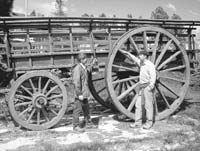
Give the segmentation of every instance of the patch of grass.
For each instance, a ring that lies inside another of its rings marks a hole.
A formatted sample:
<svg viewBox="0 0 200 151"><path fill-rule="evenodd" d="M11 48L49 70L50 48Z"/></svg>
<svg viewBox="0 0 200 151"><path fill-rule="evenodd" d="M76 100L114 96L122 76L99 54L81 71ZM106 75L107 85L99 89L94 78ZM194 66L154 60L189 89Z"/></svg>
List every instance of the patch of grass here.
<svg viewBox="0 0 200 151"><path fill-rule="evenodd" d="M61 145L55 142L49 141L49 142L44 140L37 143L37 145L32 146L25 146L21 147L14 151L17 151L55 151L132 151L135 147L135 143L139 143L142 141L149 141L152 139L148 138L150 139L144 140L136 139L124 140L113 142L106 142L108 143L103 142L85 143L79 143L68 145Z"/></svg>
<svg viewBox="0 0 200 151"><path fill-rule="evenodd" d="M184 109L177 113L177 115L172 116L168 118L168 122L171 123L176 123L182 125L188 125L194 127L198 127L200 124L200 104L196 103L197 104L193 103L195 104L191 104L187 106L184 106Z"/></svg>
<svg viewBox="0 0 200 151"><path fill-rule="evenodd" d="M179 148L171 150L169 151L199 151L200 149L200 143L198 144L190 143L189 145Z"/></svg>
<svg viewBox="0 0 200 151"><path fill-rule="evenodd" d="M183 131L180 131L180 132L168 134L164 139L164 144L172 145L177 143L181 145L177 148L173 149L165 149L165 148L162 150L167 151L199 151L200 149L200 136L197 132L195 135L195 140L191 140L190 138L192 138L186 134L185 135Z"/></svg>
<svg viewBox="0 0 200 151"><path fill-rule="evenodd" d="M178 131L176 132L170 133L166 136L164 138L164 144L172 144L177 143L181 144L187 142L189 138L188 139L188 135L187 135L182 131Z"/></svg>
<svg viewBox="0 0 200 151"><path fill-rule="evenodd" d="M43 141L41 142L35 146L25 146L21 147L14 151L28 151L26 150L33 151L109 151L106 148L105 144L101 143L93 143L89 144L79 143L71 145L62 145L52 142L45 142Z"/></svg>
<svg viewBox="0 0 200 151"><path fill-rule="evenodd" d="M194 103L190 105L183 111L179 113L181 114L179 115L186 115L191 118L196 119L200 121L200 111L199 113L200 109L200 104L198 103Z"/></svg>

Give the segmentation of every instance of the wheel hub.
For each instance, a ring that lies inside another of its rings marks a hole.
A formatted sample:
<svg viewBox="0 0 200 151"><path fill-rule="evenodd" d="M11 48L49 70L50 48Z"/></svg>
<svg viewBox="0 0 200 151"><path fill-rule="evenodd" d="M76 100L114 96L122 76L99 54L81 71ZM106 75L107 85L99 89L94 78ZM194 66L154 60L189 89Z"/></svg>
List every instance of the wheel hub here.
<svg viewBox="0 0 200 151"><path fill-rule="evenodd" d="M33 98L33 103L35 107L40 109L47 104L47 99L45 95L38 93L40 94L35 94Z"/></svg>

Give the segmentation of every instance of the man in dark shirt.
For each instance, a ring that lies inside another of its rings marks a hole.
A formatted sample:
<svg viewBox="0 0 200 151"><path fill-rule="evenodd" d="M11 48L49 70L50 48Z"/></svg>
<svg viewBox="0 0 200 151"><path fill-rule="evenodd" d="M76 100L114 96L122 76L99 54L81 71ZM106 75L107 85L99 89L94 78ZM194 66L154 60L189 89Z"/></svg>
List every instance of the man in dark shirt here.
<svg viewBox="0 0 200 151"><path fill-rule="evenodd" d="M95 58L91 64L91 68L87 67L86 65L87 61L86 54L81 52L78 56L78 62L79 62L74 68L72 72L72 78L74 86L75 94L74 106L73 115L73 129L76 131L80 131L80 132L84 131L79 125L79 118L81 111L83 111L84 119L85 125L86 123L86 128L92 128L96 126L92 123L90 116L89 108L88 99L90 96L90 94L88 86L88 76L89 72L91 72L92 65L96 62Z"/></svg>

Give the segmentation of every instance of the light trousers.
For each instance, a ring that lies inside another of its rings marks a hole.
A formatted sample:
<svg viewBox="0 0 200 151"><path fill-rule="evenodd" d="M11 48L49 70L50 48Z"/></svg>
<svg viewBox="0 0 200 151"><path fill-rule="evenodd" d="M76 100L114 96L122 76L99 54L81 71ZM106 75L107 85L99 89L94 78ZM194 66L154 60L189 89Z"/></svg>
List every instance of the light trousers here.
<svg viewBox="0 0 200 151"><path fill-rule="evenodd" d="M139 95L136 101L136 103L135 108L136 106L135 113L135 121L138 122L136 121L141 121L142 119L142 107L143 103L144 103L144 107L146 112L146 117L147 121L153 121L153 116L154 112L153 114L154 111L153 106L154 102L154 98L153 96L154 90L149 90L147 87L145 88L142 90L142 88L139 92ZM144 98L142 101L142 94ZM144 102L142 102L143 100Z"/></svg>

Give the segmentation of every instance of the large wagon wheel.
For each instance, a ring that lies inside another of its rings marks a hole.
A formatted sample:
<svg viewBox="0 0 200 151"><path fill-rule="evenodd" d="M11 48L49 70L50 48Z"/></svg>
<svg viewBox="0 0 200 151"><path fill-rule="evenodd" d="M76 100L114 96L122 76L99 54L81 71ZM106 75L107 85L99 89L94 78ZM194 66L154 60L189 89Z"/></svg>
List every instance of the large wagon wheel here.
<svg viewBox="0 0 200 151"><path fill-rule="evenodd" d="M155 89L155 115L156 120L162 119L168 116L176 110L182 102L186 94L187 90L189 86L190 76L190 72L189 61L185 50L181 47L180 43L172 34L165 30L157 27L146 26L144 27L137 28L126 33L117 41L111 53L107 66L107 74L106 79L108 90L114 104L120 112L126 115L130 118L134 119L135 106L135 102L138 95L139 73L139 69L136 65L120 52L120 50L125 50L135 55L137 55L139 51L144 50L148 50L150 53L150 57L151 61L155 64L157 72L157 77ZM118 79L116 80L112 77L113 73L118 75Z"/></svg>
<svg viewBox="0 0 200 151"><path fill-rule="evenodd" d="M63 116L66 110L67 106L67 93L65 88L61 81L56 76L49 72L45 71L36 71L30 72L25 74L18 78L12 87L9 96L9 101L8 103L10 112L14 120L20 125L28 129L35 130L40 130L47 129L53 126L58 123L58 122Z"/></svg>
<svg viewBox="0 0 200 151"><path fill-rule="evenodd" d="M105 79L105 74L103 70L102 72L100 72L92 74L89 75L89 88L91 93L95 100L103 106L107 108L114 109L114 107L112 103L111 99L108 93L106 84Z"/></svg>

